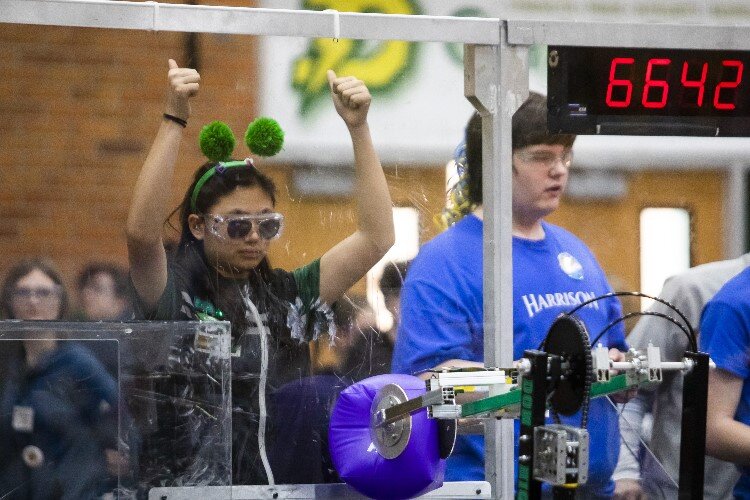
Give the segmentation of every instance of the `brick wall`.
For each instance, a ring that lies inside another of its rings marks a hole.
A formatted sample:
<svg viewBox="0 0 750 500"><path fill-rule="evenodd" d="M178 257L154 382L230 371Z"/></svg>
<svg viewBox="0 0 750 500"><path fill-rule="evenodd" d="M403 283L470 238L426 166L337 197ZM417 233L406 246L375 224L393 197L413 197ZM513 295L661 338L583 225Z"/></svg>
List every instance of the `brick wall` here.
<svg viewBox="0 0 750 500"><path fill-rule="evenodd" d="M181 65L198 63L203 82L200 97L194 100L192 115L178 163L171 204L176 206L201 158L196 139L201 125L220 117L238 132L255 116L256 58L257 37L216 35L171 33L13 25L4 24L0 33L0 218L0 275L23 257L42 255L54 258L70 285L77 272L90 260L111 260L127 263L124 228L128 207L136 177L160 122L166 85L167 59L173 56ZM292 166L274 168L271 173L280 190L279 207L289 218L285 235L273 245L272 258L275 265L290 268L320 254L354 229L353 207L349 199L307 199L289 196ZM434 234L430 218L441 207L443 176L441 165L435 169L387 169L395 204L417 205L423 210L427 239ZM247 2L220 2L239 5ZM188 61L190 53L198 57Z"/></svg>

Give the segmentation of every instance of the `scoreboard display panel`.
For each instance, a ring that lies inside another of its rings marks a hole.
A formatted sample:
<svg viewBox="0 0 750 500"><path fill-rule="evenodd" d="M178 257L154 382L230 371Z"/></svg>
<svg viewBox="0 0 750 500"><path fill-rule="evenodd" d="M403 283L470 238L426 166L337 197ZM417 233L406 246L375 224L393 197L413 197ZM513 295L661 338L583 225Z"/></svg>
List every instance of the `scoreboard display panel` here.
<svg viewBox="0 0 750 500"><path fill-rule="evenodd" d="M548 123L550 131L581 134L732 136L750 136L750 53L739 51L550 46L548 50Z"/></svg>

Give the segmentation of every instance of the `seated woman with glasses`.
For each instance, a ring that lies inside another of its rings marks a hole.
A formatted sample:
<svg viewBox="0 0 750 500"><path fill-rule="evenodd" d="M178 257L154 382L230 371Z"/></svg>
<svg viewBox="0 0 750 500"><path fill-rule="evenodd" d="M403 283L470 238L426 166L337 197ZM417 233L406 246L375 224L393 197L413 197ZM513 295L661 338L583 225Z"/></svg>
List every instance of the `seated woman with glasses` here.
<svg viewBox="0 0 750 500"><path fill-rule="evenodd" d="M199 90L200 77L194 69L180 68L169 60L169 89L164 118L138 179L126 225L132 284L135 290L137 315L147 319L171 320L222 319L232 323L232 400L233 417L232 476L234 484L270 484L286 482L280 473L275 477L266 447L270 446L284 416L267 415L275 393L286 383L311 375L307 342L333 324L330 306L383 256L394 242L391 202L385 177L370 137L367 118L371 97L364 83L352 77L338 77L331 71L327 74L335 107L350 132L355 157L358 224L356 232L305 266L291 272L271 267L267 254L271 240L279 235L284 217L276 211L276 189L271 179L250 161L210 162L198 168L179 208L181 237L175 253L168 258L162 242L162 225L169 214L168 203L178 151L190 113L190 100Z"/></svg>
<svg viewBox="0 0 750 500"><path fill-rule="evenodd" d="M97 498L117 485L115 467L122 461L117 451L117 384L97 359L78 342L58 339L53 331L41 330L25 334L25 340L0 340L0 498ZM59 274L50 262L38 259L21 262L9 271L0 294L0 307L3 318L30 321L50 321L64 318L68 308L68 296Z"/></svg>

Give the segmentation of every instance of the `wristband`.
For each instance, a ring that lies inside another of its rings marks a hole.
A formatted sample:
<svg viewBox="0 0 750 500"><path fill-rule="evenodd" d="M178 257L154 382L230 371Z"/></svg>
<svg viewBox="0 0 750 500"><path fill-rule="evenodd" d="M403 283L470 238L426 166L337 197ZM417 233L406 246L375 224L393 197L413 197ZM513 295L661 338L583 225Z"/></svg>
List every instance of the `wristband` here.
<svg viewBox="0 0 750 500"><path fill-rule="evenodd" d="M187 121L183 119L173 115L164 112L163 117L166 119L174 122L178 124L184 128L187 126Z"/></svg>

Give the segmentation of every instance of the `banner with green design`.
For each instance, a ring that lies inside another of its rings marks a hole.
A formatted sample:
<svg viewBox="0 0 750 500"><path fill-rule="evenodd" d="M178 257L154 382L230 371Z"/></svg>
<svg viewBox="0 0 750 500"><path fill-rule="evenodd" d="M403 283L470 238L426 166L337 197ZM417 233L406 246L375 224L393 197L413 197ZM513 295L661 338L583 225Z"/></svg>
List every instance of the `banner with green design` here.
<svg viewBox="0 0 750 500"><path fill-rule="evenodd" d="M283 37L265 37L261 39L259 92L261 113L279 119L286 132L286 145L278 161L341 165L350 164L352 160L351 146L345 127L334 111L329 94L326 72L330 68L340 76L352 75L364 80L374 97L368 120L383 163L416 164L443 164L450 159L473 109L463 95L463 46L459 44L437 43L417 43L387 40L315 39ZM419 0L266 0L260 7L324 11L330 9L344 12L475 17L492 17L481 1L435 2ZM331 14L332 35L335 17Z"/></svg>

